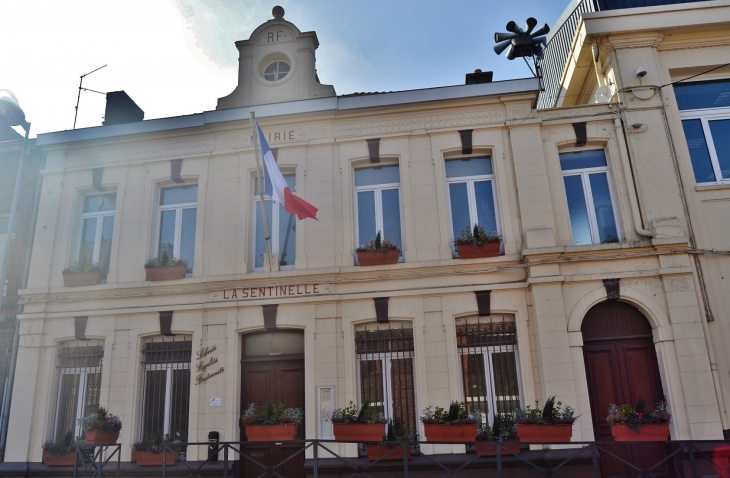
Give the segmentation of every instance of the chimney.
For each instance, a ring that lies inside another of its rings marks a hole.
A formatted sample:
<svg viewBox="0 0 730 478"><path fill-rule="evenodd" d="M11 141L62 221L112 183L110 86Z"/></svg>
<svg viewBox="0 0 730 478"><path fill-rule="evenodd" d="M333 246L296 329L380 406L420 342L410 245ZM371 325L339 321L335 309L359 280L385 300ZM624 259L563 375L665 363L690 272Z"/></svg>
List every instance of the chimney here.
<svg viewBox="0 0 730 478"><path fill-rule="evenodd" d="M470 73L466 74L466 78L465 83L466 85L488 83L492 83L493 73L492 71L481 72L483 71L480 69L475 69L474 73Z"/></svg>
<svg viewBox="0 0 730 478"><path fill-rule="evenodd" d="M104 126L138 122L144 120L144 111L127 95L125 91L106 92L106 100L105 119L102 124Z"/></svg>

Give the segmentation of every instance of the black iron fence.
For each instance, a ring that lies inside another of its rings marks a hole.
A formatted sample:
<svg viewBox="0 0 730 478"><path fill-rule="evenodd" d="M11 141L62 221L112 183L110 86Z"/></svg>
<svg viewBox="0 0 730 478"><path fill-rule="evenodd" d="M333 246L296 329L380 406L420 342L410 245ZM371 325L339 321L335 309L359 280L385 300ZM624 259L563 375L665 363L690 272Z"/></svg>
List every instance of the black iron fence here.
<svg viewBox="0 0 730 478"><path fill-rule="evenodd" d="M101 478L113 476L119 477L121 466L121 448L122 444L115 444L111 445L79 445L76 449L76 459L73 477L77 478L81 477L86 478ZM104 468L107 468L105 473ZM112 469L110 475L110 468Z"/></svg>

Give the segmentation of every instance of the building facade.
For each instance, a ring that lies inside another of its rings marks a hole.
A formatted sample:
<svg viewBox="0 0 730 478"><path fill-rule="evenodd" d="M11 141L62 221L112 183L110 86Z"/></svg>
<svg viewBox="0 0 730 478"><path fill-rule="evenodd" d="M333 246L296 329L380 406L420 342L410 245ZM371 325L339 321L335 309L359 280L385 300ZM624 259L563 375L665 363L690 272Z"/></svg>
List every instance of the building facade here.
<svg viewBox="0 0 730 478"><path fill-rule="evenodd" d="M76 420L102 405L122 418L122 460L130 461L133 443L153 434L169 434L184 441L207 441L209 431L218 431L223 442L245 438L238 419L249 403L281 402L305 407L305 438L332 438L329 412L350 403L372 402L387 416L422 435L420 410L457 400L491 415L553 397L577 410L573 441L600 439L606 412L604 386L632 388L616 398L666 400L673 412L672 439L721 439L726 425L726 381L717 379L725 349L709 327L727 326L727 309L713 309L715 322L706 322L703 290L721 285L720 269L699 278L690 229L693 213L686 214L681 192L692 163L686 148L678 176L659 112L627 112L625 103L567 104L552 109L536 110L541 85L536 78L401 92L336 96L333 88L319 83L315 68L316 34L299 30L276 9L274 17L236 45L240 53L239 86L212 111L195 115L40 135L36 143L47 157L28 286L23 292L18 369L11 418L6 462L40 462L42 442L68 432L78 433ZM266 250L249 113L254 111L291 189L318 208L317 220L298 221L277 204L264 201L272 238L270 254ZM500 255L490 258L460 259L452 241L476 223L502 238ZM654 75L666 74L656 56L656 34L637 34L638 44L610 37L614 57L642 52L642 65ZM400 259L393 265L360 266L355 250L380 233L399 247ZM729 5L712 2L646 11L649 18L692 13L695 24L727 16ZM184 279L146 281L145 261L163 254L188 261ZM98 285L64 287L62 271L84 257L103 267L104 276ZM626 27L628 20L603 11L584 21ZM464 445L421 445L421 453L464 453ZM627 123L649 125L644 133L626 134L621 115L636 114ZM698 61L697 50L673 50L676 63ZM721 209L722 188L712 187L703 193ZM339 444L338 453L355 457L356 445ZM187 459L199 459L201 450L189 447ZM674 111L674 127L681 136L680 112ZM711 46L728 54L728 46Z"/></svg>

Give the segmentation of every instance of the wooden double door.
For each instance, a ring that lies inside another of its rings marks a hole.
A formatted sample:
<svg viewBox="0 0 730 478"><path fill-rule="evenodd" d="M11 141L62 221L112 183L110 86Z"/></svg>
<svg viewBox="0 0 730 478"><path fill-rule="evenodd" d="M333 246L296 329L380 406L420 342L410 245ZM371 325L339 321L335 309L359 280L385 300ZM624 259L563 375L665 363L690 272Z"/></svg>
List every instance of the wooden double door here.
<svg viewBox="0 0 730 478"><path fill-rule="evenodd" d="M287 356L274 359L267 358L263 359L255 358L242 361L242 392L241 411L245 410L252 402L261 405L269 403L282 403L288 408L300 408L304 411L304 357ZM300 452L303 444L288 444L284 442L275 444L253 443L242 444L242 451L252 459L241 458L241 477L278 476L273 473L285 477L304 477L304 454ZM304 438L305 426L303 422L298 428L298 438ZM245 429L241 423L241 441L245 440Z"/></svg>
<svg viewBox="0 0 730 478"><path fill-rule="evenodd" d="M606 421L610 404L628 404L633 407L641 397L652 409L657 402L664 399L650 324L640 311L628 304L620 302L604 302L593 307L587 314L582 326L583 346L590 400L592 420L596 441L613 441L610 426ZM649 469L662 460L668 452L669 445L642 443L609 445L604 449L641 469ZM600 452L602 477L638 477L640 472L604 452ZM653 470L653 477L672 476L670 463Z"/></svg>

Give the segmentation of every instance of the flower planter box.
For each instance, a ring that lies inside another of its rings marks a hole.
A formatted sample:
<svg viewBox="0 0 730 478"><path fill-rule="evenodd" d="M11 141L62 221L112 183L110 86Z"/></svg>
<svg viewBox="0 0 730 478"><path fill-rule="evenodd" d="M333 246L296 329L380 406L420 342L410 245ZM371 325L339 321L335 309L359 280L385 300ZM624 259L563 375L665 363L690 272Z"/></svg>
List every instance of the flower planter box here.
<svg viewBox="0 0 730 478"><path fill-rule="evenodd" d="M148 451L135 451L135 456L136 464L140 466L163 466L163 459L166 465L170 466L176 464L177 458L169 449L167 453L159 452L161 453L155 453Z"/></svg>
<svg viewBox="0 0 730 478"><path fill-rule="evenodd" d="M76 461L76 450L67 453L63 455L54 455L48 452L44 451L42 460L45 465L50 466L74 466Z"/></svg>
<svg viewBox="0 0 730 478"><path fill-rule="evenodd" d="M495 442L476 442L475 449L476 454L480 456L496 456L497 452L497 447ZM500 455L502 456L514 454L520 454L521 447L520 443L513 441L500 443Z"/></svg>
<svg viewBox="0 0 730 478"><path fill-rule="evenodd" d="M387 445L383 446L379 445L365 445L367 456L370 461L375 461L380 459L381 461L394 460L403 460L404 457L411 458L411 447L407 445L402 446L394 445Z"/></svg>
<svg viewBox="0 0 730 478"><path fill-rule="evenodd" d="M85 433L85 439L86 443L90 445L111 444L115 444L117 441L119 436L119 432L106 432L99 430L87 430Z"/></svg>
<svg viewBox="0 0 730 478"><path fill-rule="evenodd" d="M471 443L476 441L477 431L477 424L454 425L438 424L424 424L424 430L426 438L428 442L457 443Z"/></svg>
<svg viewBox="0 0 730 478"><path fill-rule="evenodd" d="M377 424L349 423L350 424L340 423L334 423L333 425L335 438L339 441L374 442L382 442L385 435L385 423Z"/></svg>
<svg viewBox="0 0 730 478"><path fill-rule="evenodd" d="M650 424L640 426L638 431L633 430L630 426L623 424L611 424L611 432L615 441L620 442L626 442L667 441L670 435L669 428L669 423L663 424Z"/></svg>
<svg viewBox="0 0 730 478"><path fill-rule="evenodd" d="M396 250L390 250L386 252L357 252L358 263L361 266L386 265L391 264L395 264L398 262L400 255L400 251Z"/></svg>
<svg viewBox="0 0 730 478"><path fill-rule="evenodd" d="M93 270L86 272L73 272L65 271L61 274L63 275L64 287L70 287L83 286L96 285L101 283L103 276L102 270Z"/></svg>
<svg viewBox="0 0 730 478"><path fill-rule="evenodd" d="M469 244L457 244L457 251L460 259L474 258L493 257L500 255L501 243L499 242L489 242L481 245Z"/></svg>
<svg viewBox="0 0 730 478"><path fill-rule="evenodd" d="M145 268L146 272L146 280L151 281L172 280L183 279L187 273L187 265L184 264L171 267L167 267Z"/></svg>
<svg viewBox="0 0 730 478"><path fill-rule="evenodd" d="M285 424L265 425L246 425L245 430L246 436L248 441L283 441L294 440L297 433L297 425L290 423Z"/></svg>
<svg viewBox="0 0 730 478"><path fill-rule="evenodd" d="M527 443L567 443L571 441L572 435L572 424L545 425L527 424L517 424L517 434L520 442Z"/></svg>

